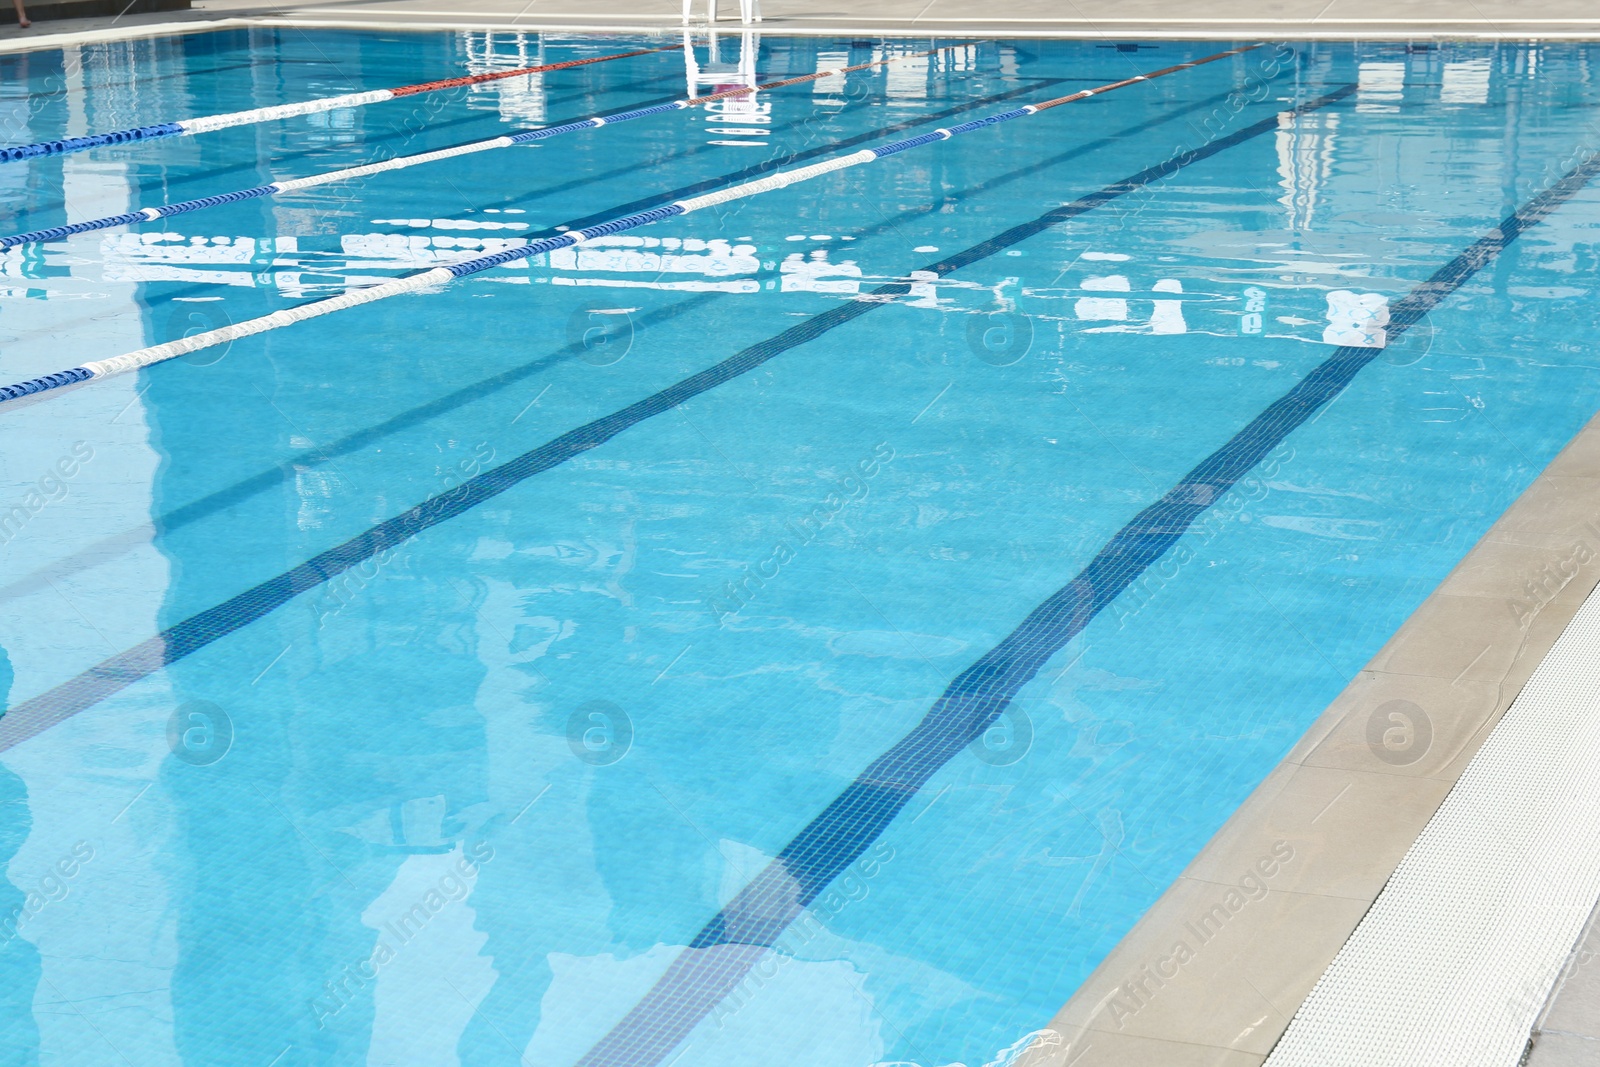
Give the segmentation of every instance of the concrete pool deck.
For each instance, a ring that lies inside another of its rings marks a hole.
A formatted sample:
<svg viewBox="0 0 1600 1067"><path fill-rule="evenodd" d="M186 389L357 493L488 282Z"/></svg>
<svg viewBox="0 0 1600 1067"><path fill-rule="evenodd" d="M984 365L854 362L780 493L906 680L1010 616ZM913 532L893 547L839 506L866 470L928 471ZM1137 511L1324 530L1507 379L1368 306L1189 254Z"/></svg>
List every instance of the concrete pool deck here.
<svg viewBox="0 0 1600 1067"><path fill-rule="evenodd" d="M1535 9L1520 0L1486 0L1464 5L1443 0L1410 0L1402 7L1379 0L1219 0L1184 6L1178 15L1165 0L994 0L979 5L967 0L882 0L867 7L809 0L762 0L764 22L750 27L769 34L827 34L986 37L1087 37L1091 38L1337 40L1366 39L1600 38L1600 12L1581 0L1544 0ZM0 40L113 30L131 33L194 30L220 19L246 18L301 25L544 31L676 32L683 27L680 0L279 0L195 0L193 10L39 23L30 30L0 28ZM739 31L737 0L721 0L719 30ZM695 26L705 25L705 0L694 0Z"/></svg>
<svg viewBox="0 0 1600 1067"><path fill-rule="evenodd" d="M1576 436L1388 642L1069 1001L1048 1025L1059 1038L1022 1057L1022 1064L1082 1067L1254 1067L1264 1062L1300 1007L1479 749L1600 580L1600 418ZM956 0L880 4L871 16L812 10L795 0L768 0L760 32L915 36L1282 39L1467 38L1600 38L1600 19L1575 3L1549 3L1537 19L1515 2L1460 7L1431 2L1408 4L1404 20L1370 0L1271 5L1215 4L1183 21L1163 16L1154 0L1066 5L1019 0L987 4L982 19L952 13ZM677 33L681 26L678 3L612 0L578 3L487 2L445 5L438 0L295 0L266 7L248 0L202 0L192 11L82 20L0 31L0 50L48 46L55 34L131 36L208 30L225 24ZM1529 1067L1600 1063L1600 926L1592 921L1534 1029ZM1192 956L1177 960L1171 950L1181 940L1193 946Z"/></svg>

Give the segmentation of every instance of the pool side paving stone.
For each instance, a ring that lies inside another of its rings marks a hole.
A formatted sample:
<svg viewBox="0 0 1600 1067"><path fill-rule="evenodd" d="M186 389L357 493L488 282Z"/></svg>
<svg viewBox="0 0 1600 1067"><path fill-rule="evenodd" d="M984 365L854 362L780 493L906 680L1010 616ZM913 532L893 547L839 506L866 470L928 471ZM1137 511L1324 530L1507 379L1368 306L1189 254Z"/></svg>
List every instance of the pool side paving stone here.
<svg viewBox="0 0 1600 1067"><path fill-rule="evenodd" d="M1217 39L1474 39L1518 37L1600 39L1600 9L1583 0L1543 0L1535 6L1521 0L1487 0L1465 5L1444 0L1409 0L1401 6L1379 0L1281 0L1266 3L1226 0L1175 5L1162 0L985 0L883 0L866 6L805 0L762 0L763 23L749 27L769 34L888 35L914 36ZM281 0L193 0L193 10L37 23L30 31L0 25L0 46L40 35L111 30L136 34L146 27L164 25L192 30L209 21L231 18L360 26L672 33L682 29L681 0L343 0ZM739 31L738 0L720 0L720 30ZM704 27L705 0L694 0L694 25Z"/></svg>

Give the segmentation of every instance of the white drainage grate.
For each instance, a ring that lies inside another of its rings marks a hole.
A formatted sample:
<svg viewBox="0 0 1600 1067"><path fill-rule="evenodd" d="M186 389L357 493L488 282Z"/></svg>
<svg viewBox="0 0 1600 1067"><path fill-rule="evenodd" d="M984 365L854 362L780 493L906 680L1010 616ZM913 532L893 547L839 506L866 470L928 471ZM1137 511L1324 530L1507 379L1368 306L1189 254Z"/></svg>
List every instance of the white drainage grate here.
<svg viewBox="0 0 1600 1067"><path fill-rule="evenodd" d="M1600 597L1600 590L1589 597L1406 855L1391 880L1301 1007L1265 1067L1517 1067L1538 1013L1600 893Z"/></svg>

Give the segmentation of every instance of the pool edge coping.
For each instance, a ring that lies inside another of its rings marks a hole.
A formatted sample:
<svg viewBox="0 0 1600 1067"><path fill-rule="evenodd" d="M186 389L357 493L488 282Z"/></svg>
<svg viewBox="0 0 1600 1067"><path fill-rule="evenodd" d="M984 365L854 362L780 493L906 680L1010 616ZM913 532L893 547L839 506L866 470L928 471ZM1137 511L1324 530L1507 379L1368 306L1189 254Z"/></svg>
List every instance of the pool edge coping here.
<svg viewBox="0 0 1600 1067"><path fill-rule="evenodd" d="M1179 20L1164 20L1179 29L1162 29L1142 21L1095 20L944 20L944 24L930 25L917 20L861 19L849 25L827 20L792 20L779 18L749 25L728 21L719 22L715 32L732 35L747 31L775 36L877 37L923 39L978 39L1131 40L1190 42L1265 40L1296 42L1511 41L1600 41L1600 21L1551 20L1550 24L1462 20L1419 25L1409 29L1364 27L1353 22L1325 29L1314 27L1315 20L1284 20L1274 23L1241 19L1186 23ZM0 38L0 55L140 38L183 35L241 28L300 28L427 32L511 32L677 37L687 31L704 35L709 28L703 19L687 24L664 18L653 22L621 15L611 24L555 19L541 21L529 16L507 22L502 16L462 13L456 23L427 18L403 19L329 14L317 17L318 4L300 6L244 8L230 15L195 7L191 18L173 20L174 11L145 13L142 17L164 21L128 21L119 26L71 28L41 34ZM85 18L63 22L89 23L97 20Z"/></svg>
<svg viewBox="0 0 1600 1067"><path fill-rule="evenodd" d="M79 45L166 36L178 36L240 28L248 28L266 23L282 24L278 21L228 16L215 19L199 18L185 21L136 23L118 27L110 26L92 29L74 30L0 39L0 55L52 50ZM164 16L170 16L173 12L160 12ZM68 21L92 21L85 19Z"/></svg>
<svg viewBox="0 0 1600 1067"><path fill-rule="evenodd" d="M1596 415L1569 441L1336 698L1060 1009L1021 1063L1069 1063L1074 1067L1254 1067L1264 1062L1300 1005L1354 930L1465 768L1594 589L1600 585L1600 415ZM1369 739L1415 715L1397 700L1422 710L1429 738L1421 753L1384 751Z"/></svg>

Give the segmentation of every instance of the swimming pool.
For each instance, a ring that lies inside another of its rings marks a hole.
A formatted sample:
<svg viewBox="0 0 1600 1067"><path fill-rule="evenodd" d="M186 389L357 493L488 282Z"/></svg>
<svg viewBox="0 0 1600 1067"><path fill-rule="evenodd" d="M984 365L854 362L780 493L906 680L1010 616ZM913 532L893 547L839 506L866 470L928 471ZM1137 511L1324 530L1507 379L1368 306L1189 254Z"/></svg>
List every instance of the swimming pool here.
<svg viewBox="0 0 1600 1067"><path fill-rule="evenodd" d="M1597 149L1590 45L1273 45L686 218L674 218L0 409L5 592L0 631L10 670L5 771L2 1027L14 1062L491 1064L990 1063L1055 1011L1343 686L1600 404L1591 299L1600 193L1559 179ZM904 54L899 62L703 109L3 253L0 378L17 382L554 233L1218 52L1224 45L993 41L914 58L939 44L764 37L746 46L762 81ZM683 97L685 56L668 51L207 135L0 165L12 234ZM660 46L638 39L246 29L3 57L7 144L22 144L423 80ZM1418 291L1438 305L1401 333Z"/></svg>

